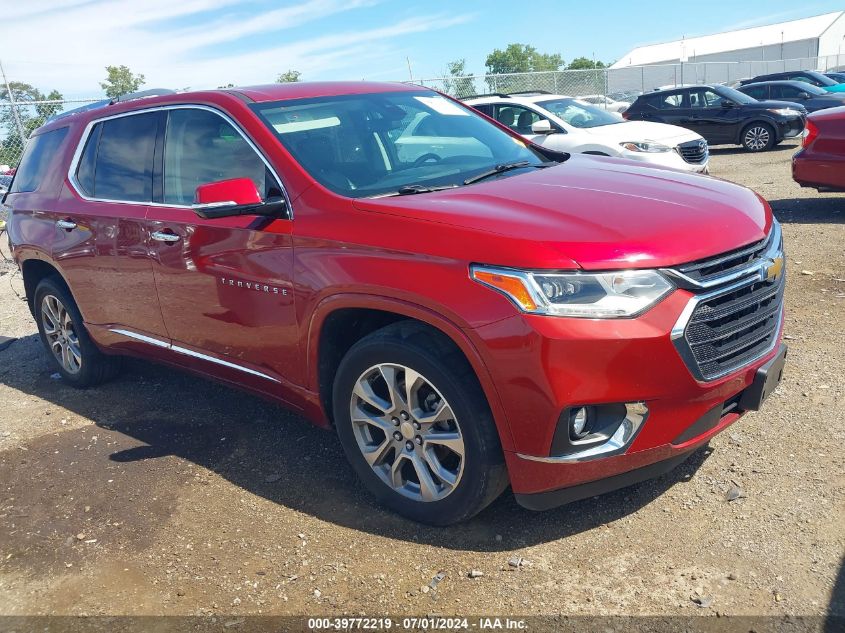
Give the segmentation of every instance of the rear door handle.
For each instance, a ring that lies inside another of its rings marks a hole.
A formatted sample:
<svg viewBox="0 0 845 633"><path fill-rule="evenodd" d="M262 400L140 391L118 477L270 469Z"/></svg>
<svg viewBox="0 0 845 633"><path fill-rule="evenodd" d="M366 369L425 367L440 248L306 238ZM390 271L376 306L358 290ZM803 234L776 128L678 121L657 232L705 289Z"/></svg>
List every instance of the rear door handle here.
<svg viewBox="0 0 845 633"><path fill-rule="evenodd" d="M179 241L181 239L180 236L172 232L166 231L156 231L151 233L151 239L162 242L171 243Z"/></svg>
<svg viewBox="0 0 845 633"><path fill-rule="evenodd" d="M63 219L56 222L56 226L61 229L69 231L73 230L77 227L76 223L70 220Z"/></svg>

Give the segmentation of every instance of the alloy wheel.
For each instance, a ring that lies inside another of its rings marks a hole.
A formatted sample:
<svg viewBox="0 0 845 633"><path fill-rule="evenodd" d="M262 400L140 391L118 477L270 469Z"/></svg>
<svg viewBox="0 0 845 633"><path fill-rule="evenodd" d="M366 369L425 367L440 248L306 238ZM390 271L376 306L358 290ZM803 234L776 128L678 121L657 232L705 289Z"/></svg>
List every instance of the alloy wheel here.
<svg viewBox="0 0 845 633"><path fill-rule="evenodd" d="M60 299L54 295L48 294L43 297L41 308L41 319L44 333L51 350L65 371L75 375L82 369L82 355L78 336L70 314Z"/></svg>
<svg viewBox="0 0 845 633"><path fill-rule="evenodd" d="M463 435L452 408L439 391L420 373L404 365L386 363L373 366L363 372L355 383L350 402L350 413L354 436L364 459L383 482L399 494L417 501L429 502L443 499L456 489L463 473L465 448Z"/></svg>
<svg viewBox="0 0 845 633"><path fill-rule="evenodd" d="M766 148L770 141L770 132L766 127L760 126L755 126L748 130L745 135L745 146L754 151L758 151Z"/></svg>

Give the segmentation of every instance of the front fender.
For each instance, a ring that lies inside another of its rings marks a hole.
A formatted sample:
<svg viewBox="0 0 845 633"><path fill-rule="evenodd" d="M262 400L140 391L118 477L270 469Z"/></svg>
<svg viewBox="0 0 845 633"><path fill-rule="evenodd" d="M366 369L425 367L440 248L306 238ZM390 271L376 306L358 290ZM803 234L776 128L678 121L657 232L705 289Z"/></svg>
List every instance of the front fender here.
<svg viewBox="0 0 845 633"><path fill-rule="evenodd" d="M448 337L462 352L472 366L486 397L495 421L503 450L513 450L513 441L510 425L488 368L487 362L480 350L481 346L476 332L468 327L459 325L434 310L406 301L392 297L358 293L341 293L326 297L318 304L312 313L308 326L306 338L306 370L309 390L319 392L319 364L318 360L320 335L323 325L330 314L338 310L354 308L384 311L420 321L434 327Z"/></svg>

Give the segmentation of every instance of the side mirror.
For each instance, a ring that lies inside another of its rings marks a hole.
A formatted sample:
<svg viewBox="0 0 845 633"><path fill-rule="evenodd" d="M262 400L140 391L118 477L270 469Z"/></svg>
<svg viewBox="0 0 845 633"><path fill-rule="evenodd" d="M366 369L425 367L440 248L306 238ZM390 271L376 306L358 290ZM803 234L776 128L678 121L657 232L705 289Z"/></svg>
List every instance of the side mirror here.
<svg viewBox="0 0 845 633"><path fill-rule="evenodd" d="M532 124L531 129L534 134L551 134L555 132L555 130L552 126L549 120L545 119L540 119Z"/></svg>
<svg viewBox="0 0 845 633"><path fill-rule="evenodd" d="M281 197L262 200L255 184L251 179L244 177L202 184L198 186L195 193L195 202L192 206L192 210L200 217L204 219L214 219L233 216L250 215L273 216L285 208L285 199Z"/></svg>
<svg viewBox="0 0 845 633"><path fill-rule="evenodd" d="M735 103L729 100L723 100L721 103L721 107L725 109L729 109L734 107Z"/></svg>
<svg viewBox="0 0 845 633"><path fill-rule="evenodd" d="M801 92L798 94L798 98L802 100L807 100L811 98L810 94L806 92Z"/></svg>

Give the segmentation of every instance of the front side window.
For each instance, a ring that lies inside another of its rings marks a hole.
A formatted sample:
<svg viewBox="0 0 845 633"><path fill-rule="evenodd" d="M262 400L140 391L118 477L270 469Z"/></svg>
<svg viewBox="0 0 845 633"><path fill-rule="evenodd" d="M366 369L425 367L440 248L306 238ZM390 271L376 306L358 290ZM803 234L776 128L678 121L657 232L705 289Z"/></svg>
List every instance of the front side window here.
<svg viewBox="0 0 845 633"><path fill-rule="evenodd" d="M89 135L77 168L76 181L86 195L98 199L137 202L152 202L153 155L160 116L156 111L113 118L96 124Z"/></svg>
<svg viewBox="0 0 845 633"><path fill-rule="evenodd" d="M495 118L504 125L521 134L532 134L531 125L542 118L539 114L523 106L507 104L509 105L497 105Z"/></svg>
<svg viewBox="0 0 845 633"><path fill-rule="evenodd" d="M407 186L431 188L463 185L465 180L485 172L498 165L524 161L527 169L544 161L540 155L472 110L429 91L397 92L321 97L254 104L252 108L297 162L319 182L328 189L349 197L364 197L395 194Z"/></svg>
<svg viewBox="0 0 845 633"><path fill-rule="evenodd" d="M67 134L68 128L64 127L32 137L27 144L22 159L12 183L10 193L35 191L41 183L51 160L56 154L59 147Z"/></svg>
<svg viewBox="0 0 845 633"><path fill-rule="evenodd" d="M690 107L695 108L718 108L727 100L712 90L698 90L690 92Z"/></svg>
<svg viewBox="0 0 845 633"><path fill-rule="evenodd" d="M768 87L764 86L755 86L757 87L748 88L744 90L745 94L755 99L760 100L766 100L768 97Z"/></svg>
<svg viewBox="0 0 845 633"><path fill-rule="evenodd" d="M239 132L222 117L211 111L195 108L170 110L167 124L164 154L164 203L187 206L194 203L196 189L199 185L236 178L250 178L263 198L282 195L279 186L261 158Z"/></svg>
<svg viewBox="0 0 845 633"><path fill-rule="evenodd" d="M605 110L575 99L567 98L538 101L537 105L551 112L567 123L577 128L591 128L620 123L624 121Z"/></svg>

